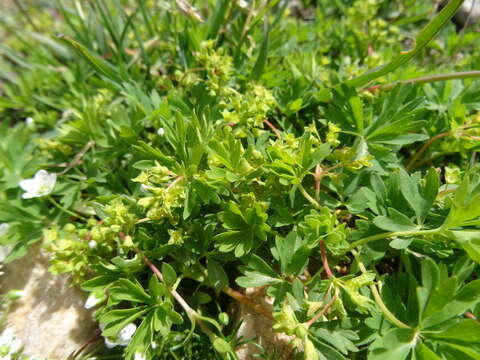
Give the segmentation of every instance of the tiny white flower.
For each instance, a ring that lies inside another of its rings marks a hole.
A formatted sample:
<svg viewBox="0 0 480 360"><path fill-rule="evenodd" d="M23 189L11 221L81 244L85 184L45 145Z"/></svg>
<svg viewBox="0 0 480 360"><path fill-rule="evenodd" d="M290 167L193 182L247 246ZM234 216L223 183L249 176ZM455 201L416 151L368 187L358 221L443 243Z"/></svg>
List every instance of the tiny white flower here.
<svg viewBox="0 0 480 360"><path fill-rule="evenodd" d="M118 342L120 345L124 345L128 344L131 339L137 328L136 324L131 323L127 325L121 330L120 331L118 335Z"/></svg>
<svg viewBox="0 0 480 360"><path fill-rule="evenodd" d="M15 338L15 333L13 328L12 328L6 327L8 328L5 328L0 337L0 346L5 345L9 345Z"/></svg>
<svg viewBox="0 0 480 360"><path fill-rule="evenodd" d="M134 356L134 360L146 360L146 359L145 355L139 352L136 352Z"/></svg>
<svg viewBox="0 0 480 360"><path fill-rule="evenodd" d="M151 343L151 347L154 351L158 346L158 344L154 341L152 341Z"/></svg>
<svg viewBox="0 0 480 360"><path fill-rule="evenodd" d="M110 341L110 340L106 338L104 339L105 341L105 346L109 349L111 349L119 345L118 343Z"/></svg>
<svg viewBox="0 0 480 360"><path fill-rule="evenodd" d="M238 6L243 9L247 9L248 7L248 3L246 1L242 0L238 0L237 3Z"/></svg>
<svg viewBox="0 0 480 360"><path fill-rule="evenodd" d="M163 127L161 127L157 130L157 134L160 136L163 136L165 133L165 131Z"/></svg>
<svg viewBox="0 0 480 360"><path fill-rule="evenodd" d="M49 174L46 170L39 170L32 179L26 179L20 181L19 185L26 193L22 194L22 198L26 199L45 196L52 192L56 182L56 173Z"/></svg>
<svg viewBox="0 0 480 360"><path fill-rule="evenodd" d="M20 339L15 339L10 343L9 354L15 354L20 351L23 346L23 345Z"/></svg>
<svg viewBox="0 0 480 360"><path fill-rule="evenodd" d="M106 347L110 349L117 346L127 346L129 343L131 339L137 328L135 324L131 323L127 325L119 332L119 333L116 340L112 341L107 338L104 339ZM103 330L105 328L106 324L100 324L100 328Z"/></svg>
<svg viewBox="0 0 480 360"><path fill-rule="evenodd" d="M31 117L27 117L25 120L26 125L29 127L33 127L35 122L34 123L34 119Z"/></svg>
<svg viewBox="0 0 480 360"><path fill-rule="evenodd" d="M94 240L92 240L88 242L88 247L91 249L95 249L97 246L97 242Z"/></svg>
<svg viewBox="0 0 480 360"><path fill-rule="evenodd" d="M90 309L96 306L101 300L102 299L97 298L94 293L91 293L87 299L84 305L85 310L86 309Z"/></svg>
<svg viewBox="0 0 480 360"><path fill-rule="evenodd" d="M6 235L9 230L10 226L8 223L1 223L0 226L0 237L4 236L5 235Z"/></svg>

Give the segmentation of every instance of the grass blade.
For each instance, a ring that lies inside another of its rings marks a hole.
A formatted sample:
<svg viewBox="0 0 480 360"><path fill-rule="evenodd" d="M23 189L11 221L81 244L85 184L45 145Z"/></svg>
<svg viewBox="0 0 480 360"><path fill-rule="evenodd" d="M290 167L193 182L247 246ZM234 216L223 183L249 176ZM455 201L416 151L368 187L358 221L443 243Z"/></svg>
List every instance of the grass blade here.
<svg viewBox="0 0 480 360"><path fill-rule="evenodd" d="M95 54L90 51L82 45L71 38L65 35L59 35L58 38L67 44L71 48L79 55L85 59L97 72L118 83L122 82L121 78L113 67L113 66Z"/></svg>
<svg viewBox="0 0 480 360"><path fill-rule="evenodd" d="M452 0L424 27L415 39L415 47L408 51L402 52L389 63L385 65L352 79L347 81L346 84L354 87L360 87L379 77L383 76L395 70L407 62L426 47L429 43L446 23L451 19L462 4L464 0Z"/></svg>
<svg viewBox="0 0 480 360"><path fill-rule="evenodd" d="M251 73L250 78L256 81L259 79L263 72L267 59L268 55L269 37L269 31L270 31L268 23L268 19L265 19L264 26L264 38L261 47L259 55Z"/></svg>
<svg viewBox="0 0 480 360"><path fill-rule="evenodd" d="M226 0L220 0L221 3L219 7L218 6L218 11L216 12L209 30L207 38L212 39L216 37L220 28L224 21L225 17L225 15L229 7L230 1Z"/></svg>

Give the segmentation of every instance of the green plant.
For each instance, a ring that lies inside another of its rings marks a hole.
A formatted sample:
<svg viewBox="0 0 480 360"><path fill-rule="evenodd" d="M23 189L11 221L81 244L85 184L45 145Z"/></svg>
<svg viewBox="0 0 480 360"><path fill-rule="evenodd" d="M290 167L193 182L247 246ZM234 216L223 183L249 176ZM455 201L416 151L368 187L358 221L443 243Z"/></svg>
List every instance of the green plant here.
<svg viewBox="0 0 480 360"><path fill-rule="evenodd" d="M41 240L52 257L51 272L68 274L90 294L87 307L93 307L107 345L115 347L111 354L129 359L179 358L237 358L235 351L247 340L237 338L238 323L233 320L227 303L239 302L274 323L272 330L291 336L290 359L443 359L480 357L479 212L480 171L477 165L479 84L474 82L479 73L444 60L458 50L459 36L446 24L463 1L454 0L420 30L430 6L396 1L340 1L310 3L317 21L302 22L291 15L285 1L199 1L193 6L182 0L173 4L161 1L97 1L76 1L31 7L43 20L51 10L62 15L51 24L61 35L55 38L42 21L9 13L1 16L6 42L0 48L2 76L0 104L0 165L0 222L9 223L8 232L0 238L0 244L14 246L5 261L12 261L23 255L31 243ZM19 183L43 169L56 175L56 184L27 192L33 199L23 199ZM245 288L259 288L274 300L270 309L246 295ZM410 51L399 52L412 31L418 32ZM465 46L464 51L474 69L477 49ZM34 23L24 31L14 26L17 19ZM411 61L416 54L422 63Z"/></svg>

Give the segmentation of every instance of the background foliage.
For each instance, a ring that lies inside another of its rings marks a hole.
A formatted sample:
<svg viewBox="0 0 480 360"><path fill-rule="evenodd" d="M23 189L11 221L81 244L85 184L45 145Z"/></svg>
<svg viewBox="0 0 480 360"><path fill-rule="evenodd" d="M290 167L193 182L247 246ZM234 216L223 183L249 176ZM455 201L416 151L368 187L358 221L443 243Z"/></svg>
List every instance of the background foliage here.
<svg viewBox="0 0 480 360"><path fill-rule="evenodd" d="M193 7L184 1L89 1L27 2L1 13L0 81L0 222L9 224L9 231L0 238L1 244L11 246L6 262L22 257L30 244L40 240L52 256L51 272L72 274L72 279L97 299L95 315L109 344L120 341L124 327L133 323L137 328L128 345L107 351L99 340L97 352L129 359L164 359L236 358L234 350L244 340L235 336L238 327L228 310L232 300L249 304L261 315L275 320L275 330L292 336L291 359L480 359L480 279L480 174L477 163L480 90L477 72L455 74L480 67L474 28L460 30L446 23L463 1L454 1L430 23L436 8L431 2L372 0L302 1L295 8L282 1L196 1ZM23 199L19 183L42 169L58 174L54 191L46 197ZM253 305L243 290L254 286L274 298L273 310ZM274 356L266 350L262 358Z"/></svg>

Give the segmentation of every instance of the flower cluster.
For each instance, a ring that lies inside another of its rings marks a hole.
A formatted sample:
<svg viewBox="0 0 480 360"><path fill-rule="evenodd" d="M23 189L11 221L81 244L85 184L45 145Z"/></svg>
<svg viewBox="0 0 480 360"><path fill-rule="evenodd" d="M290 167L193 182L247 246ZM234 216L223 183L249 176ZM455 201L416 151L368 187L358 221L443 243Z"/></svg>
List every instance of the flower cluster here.
<svg viewBox="0 0 480 360"><path fill-rule="evenodd" d="M276 103L276 101L273 95L269 90L262 86L257 84L249 86L245 94L238 93L232 89L232 95L225 97L228 99L223 102L224 110L221 112L225 122L232 124L240 124L258 127L263 127L263 121L267 118L267 114L272 111Z"/></svg>
<svg viewBox="0 0 480 360"><path fill-rule="evenodd" d="M158 164L149 170L142 171L137 177L132 180L141 184L142 189L150 195L139 199L137 204L145 209L147 218L152 219L156 219L169 218L174 220L174 209L179 207L183 204L183 200L185 195L185 187L183 183L183 177L178 176L167 168Z"/></svg>

